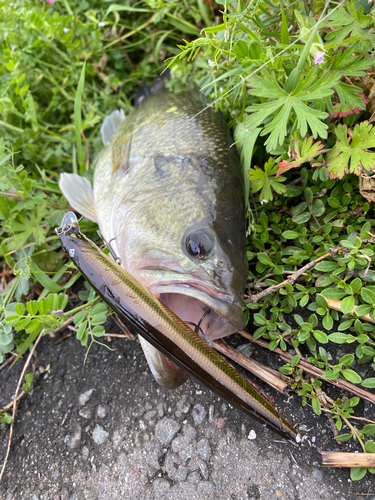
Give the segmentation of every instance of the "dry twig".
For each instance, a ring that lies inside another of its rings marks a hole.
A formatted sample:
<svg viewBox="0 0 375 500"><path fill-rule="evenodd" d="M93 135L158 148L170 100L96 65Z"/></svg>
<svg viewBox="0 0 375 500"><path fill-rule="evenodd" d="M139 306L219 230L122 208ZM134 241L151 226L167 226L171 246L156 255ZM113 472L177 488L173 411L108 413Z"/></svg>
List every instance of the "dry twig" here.
<svg viewBox="0 0 375 500"><path fill-rule="evenodd" d="M311 364L305 360L301 359L297 366L306 372L315 377L322 379L326 382L330 383L363 399L375 404L375 395L361 388L357 387L353 384L345 380L339 379L332 380L324 379L322 376L325 371ZM269 349L269 345L266 341L259 339L254 339L252 335L244 331L239 331L238 333L253 343ZM288 353L283 351L279 348L275 348L273 352L286 362L289 362L293 356Z"/></svg>
<svg viewBox="0 0 375 500"><path fill-rule="evenodd" d="M375 453L351 453L339 452L321 451L322 459L322 467L350 467L371 468L375 467Z"/></svg>

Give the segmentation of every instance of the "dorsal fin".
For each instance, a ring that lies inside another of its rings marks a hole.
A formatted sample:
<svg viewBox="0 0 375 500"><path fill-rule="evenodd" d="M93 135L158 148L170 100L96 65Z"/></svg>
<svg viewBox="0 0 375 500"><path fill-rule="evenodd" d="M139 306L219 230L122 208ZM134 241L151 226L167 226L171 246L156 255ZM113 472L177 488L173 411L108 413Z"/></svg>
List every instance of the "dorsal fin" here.
<svg viewBox="0 0 375 500"><path fill-rule="evenodd" d="M77 174L62 173L59 182L59 187L71 206L78 212L94 222L98 222L94 204L94 195L92 186L89 180Z"/></svg>
<svg viewBox="0 0 375 500"><path fill-rule="evenodd" d="M125 114L123 110L114 110L111 114L104 118L100 131L101 131L102 141L105 146L109 143L112 138L116 133L122 123L125 119Z"/></svg>

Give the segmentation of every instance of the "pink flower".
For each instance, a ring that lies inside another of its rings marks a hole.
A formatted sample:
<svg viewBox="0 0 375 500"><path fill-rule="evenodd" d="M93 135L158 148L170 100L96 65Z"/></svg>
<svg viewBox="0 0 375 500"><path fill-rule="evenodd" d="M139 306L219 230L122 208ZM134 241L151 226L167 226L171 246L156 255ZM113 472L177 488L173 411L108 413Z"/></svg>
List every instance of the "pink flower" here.
<svg viewBox="0 0 375 500"><path fill-rule="evenodd" d="M55 0L46 0L47 3L53 4Z"/></svg>
<svg viewBox="0 0 375 500"><path fill-rule="evenodd" d="M324 62L324 58L325 52L323 52L319 50L317 50L317 52L315 56L314 55L314 60L315 64L319 64L318 65Z"/></svg>

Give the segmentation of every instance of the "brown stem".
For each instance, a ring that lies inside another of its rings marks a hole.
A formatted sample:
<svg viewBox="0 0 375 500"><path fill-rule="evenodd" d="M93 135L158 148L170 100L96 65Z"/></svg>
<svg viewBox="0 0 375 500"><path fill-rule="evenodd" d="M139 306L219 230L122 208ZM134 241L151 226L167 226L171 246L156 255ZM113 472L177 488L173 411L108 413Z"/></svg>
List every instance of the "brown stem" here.
<svg viewBox="0 0 375 500"><path fill-rule="evenodd" d="M249 302L256 303L262 298L282 288L287 284L294 284L295 280L308 270L314 267L317 263L326 258L336 255L338 251L343 249L345 247L339 247L334 249L322 256L310 262L297 271L293 273L290 277L277 285L273 285L259 293L254 295L249 295Z"/></svg>
<svg viewBox="0 0 375 500"><path fill-rule="evenodd" d="M339 452L321 451L322 459L322 467L342 467L371 468L375 467L375 454L371 453L351 453Z"/></svg>
<svg viewBox="0 0 375 500"><path fill-rule="evenodd" d="M282 394L287 394L291 380L280 373L268 367L263 365L259 362L250 358L239 352L231 347L221 339L213 340L213 347L217 350L231 359L262 380Z"/></svg>
<svg viewBox="0 0 375 500"><path fill-rule="evenodd" d="M324 380L325 382L330 383L363 399L375 404L375 395L361 388L357 387L353 384L345 380L339 379L331 380L325 379L322 377L324 370L314 366L305 360L301 359L297 366L313 376ZM252 335L244 331L239 331L238 333L246 338L251 342L267 349L269 349L269 345L267 342L260 339L254 339ZM283 351L279 348L276 348L272 351L279 356L284 361L289 362L293 356L288 353Z"/></svg>

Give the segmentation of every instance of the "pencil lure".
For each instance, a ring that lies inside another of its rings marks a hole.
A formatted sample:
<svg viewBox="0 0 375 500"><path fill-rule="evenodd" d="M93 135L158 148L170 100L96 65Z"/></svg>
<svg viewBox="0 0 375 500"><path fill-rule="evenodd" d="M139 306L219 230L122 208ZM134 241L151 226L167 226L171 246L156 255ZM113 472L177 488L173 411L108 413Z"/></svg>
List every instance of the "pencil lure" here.
<svg viewBox="0 0 375 500"><path fill-rule="evenodd" d="M72 212L67 212L60 227L56 229L61 241L63 250L67 252L77 267L105 302L130 326L147 341L177 365L248 416L264 424L282 437L300 442L300 437L295 428L266 400L222 357L174 313L131 275L97 247L94 243L82 234L76 217Z"/></svg>

